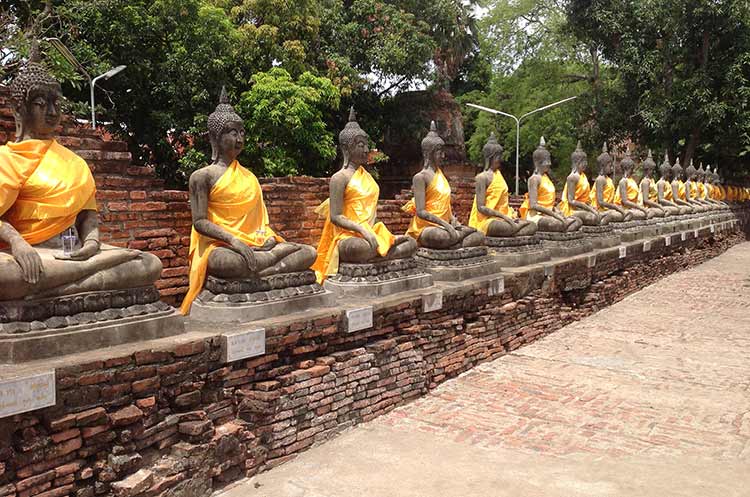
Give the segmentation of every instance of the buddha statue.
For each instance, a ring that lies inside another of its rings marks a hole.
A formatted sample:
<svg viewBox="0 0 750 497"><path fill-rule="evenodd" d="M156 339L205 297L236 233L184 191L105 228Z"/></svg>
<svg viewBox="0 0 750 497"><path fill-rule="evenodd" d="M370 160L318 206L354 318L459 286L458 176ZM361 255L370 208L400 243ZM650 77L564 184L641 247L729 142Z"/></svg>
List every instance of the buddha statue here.
<svg viewBox="0 0 750 497"><path fill-rule="evenodd" d="M632 176L635 164L629 151L627 151L624 158L620 162L620 167L622 171L622 177L618 185L614 201L616 205L620 206L632 215L632 220L641 221L654 217L654 211L651 212L643 206L643 200L638 184Z"/></svg>
<svg viewBox="0 0 750 497"><path fill-rule="evenodd" d="M537 226L532 222L519 219L514 209L509 206L509 195L508 186L500 170L503 149L492 132L483 148L484 170L476 176L475 183L476 192L469 221L469 226L491 237L532 236L537 230Z"/></svg>
<svg viewBox="0 0 750 497"><path fill-rule="evenodd" d="M630 221L632 218L632 213L627 211L621 206L615 203L616 191L611 175L613 170L613 157L608 153L606 141L602 147L602 152L597 158L597 164L599 172L590 196L592 206L599 211L602 218L602 222L605 223Z"/></svg>
<svg viewBox="0 0 750 497"><path fill-rule="evenodd" d="M712 196L712 186L710 180L711 174L710 165L705 170L703 167L702 162L699 166L697 174L698 188L698 199L711 210L715 210L719 208L719 206L714 200Z"/></svg>
<svg viewBox="0 0 750 497"><path fill-rule="evenodd" d="M436 124L432 120L429 132L421 144L424 162L422 170L414 175L412 183L413 198L403 207L403 211L414 215L407 231L407 235L416 240L419 247L438 250L465 248L483 246L485 242L483 233L474 228L462 225L453 214L451 206L451 190L450 185L441 168L444 158L444 142L437 132Z"/></svg>
<svg viewBox="0 0 750 497"><path fill-rule="evenodd" d="M567 217L555 207L556 195L555 186L549 176L549 171L551 167L551 156L546 147L545 139L541 137L540 142L532 155L535 170L533 175L528 178L528 192L520 208L521 217L535 223L541 232L571 232L578 231L584 223L580 218L573 216Z"/></svg>
<svg viewBox="0 0 750 497"><path fill-rule="evenodd" d="M382 222L377 222L377 207L380 189L378 185L367 169L369 149L369 135L357 124L354 108L351 108L349 117L349 121L339 135L339 143L343 157L343 167L331 177L329 188L330 197L316 210L325 220L324 228L317 250L317 258L313 267L320 281L338 273L339 263L364 264L398 260L411 258L416 252L418 244L409 236L394 236Z"/></svg>
<svg viewBox="0 0 750 497"><path fill-rule="evenodd" d="M147 287L149 291L139 291L152 302L159 299L153 284L161 276L162 264L158 258L148 253L105 245L100 242L94 177L84 159L54 139L62 117L60 105L63 98L60 85L41 61L35 42L29 61L10 83L11 103L16 123L16 141L0 147L0 301L11 301L61 297L90 292L125 290ZM87 307L77 312L94 310Z"/></svg>
<svg viewBox="0 0 750 497"><path fill-rule="evenodd" d="M701 213L706 212L708 209L698 197L699 193L697 177L697 170L693 165L692 160L690 164L686 169L685 173L687 180L685 184L685 200L693 207L694 212Z"/></svg>
<svg viewBox="0 0 750 497"><path fill-rule="evenodd" d="M578 141L577 146L571 157L572 171L567 177L561 200L558 206L561 213L566 216L572 216L581 219L584 226L592 226L605 225L609 223L609 218L603 219L595 208L590 205L590 195L591 189L590 184L586 175L586 170L588 166L587 155L581 146L580 140Z"/></svg>
<svg viewBox="0 0 750 497"><path fill-rule="evenodd" d="M694 206L689 203L686 198L686 186L682 179L683 171L678 158L672 168L672 181L671 185L672 191L672 201L676 204L682 207L686 207L688 209L687 213L691 213L695 212Z"/></svg>
<svg viewBox="0 0 750 497"><path fill-rule="evenodd" d="M658 190L656 182L653 181L653 173L657 165L653 159L651 150L649 149L646 159L642 162L643 176L639 186L642 205L648 209L652 213L651 217L656 217L661 218L667 216L668 212L658 203Z"/></svg>
<svg viewBox="0 0 750 497"><path fill-rule="evenodd" d="M673 201L673 193L672 186L670 181L672 172L672 165L670 164L667 151L665 152L664 161L660 167L660 180L656 183L657 193L657 202L670 216L674 216L682 214L689 214L688 207L680 206Z"/></svg>
<svg viewBox="0 0 750 497"><path fill-rule="evenodd" d="M212 152L212 163L192 173L188 182L193 225L189 254L190 266L189 289L181 308L184 315L189 313L193 302L203 288L208 277L229 281L254 280L275 275L308 271L315 260L317 251L311 246L287 242L271 228L259 181L253 173L236 161L244 146L244 123L230 104L224 87L218 105L208 119L208 129Z"/></svg>
<svg viewBox="0 0 750 497"><path fill-rule="evenodd" d="M724 201L726 196L723 186L721 184L720 176L718 170L718 166L712 171L708 170L707 175L709 179L710 183L710 195L713 201L722 209L728 207Z"/></svg>

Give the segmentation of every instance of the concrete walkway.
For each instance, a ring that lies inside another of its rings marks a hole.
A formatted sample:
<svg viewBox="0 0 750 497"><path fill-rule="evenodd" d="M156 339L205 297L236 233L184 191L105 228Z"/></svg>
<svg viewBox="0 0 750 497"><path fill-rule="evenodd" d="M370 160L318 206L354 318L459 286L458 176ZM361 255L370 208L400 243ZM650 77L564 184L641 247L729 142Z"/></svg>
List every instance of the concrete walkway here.
<svg viewBox="0 0 750 497"><path fill-rule="evenodd" d="M222 497L408 497L543 496L568 497L649 496L750 496L750 242L696 268L671 276L609 308L500 359L481 366L437 388L431 394L374 421L358 427L284 465L227 490Z"/></svg>

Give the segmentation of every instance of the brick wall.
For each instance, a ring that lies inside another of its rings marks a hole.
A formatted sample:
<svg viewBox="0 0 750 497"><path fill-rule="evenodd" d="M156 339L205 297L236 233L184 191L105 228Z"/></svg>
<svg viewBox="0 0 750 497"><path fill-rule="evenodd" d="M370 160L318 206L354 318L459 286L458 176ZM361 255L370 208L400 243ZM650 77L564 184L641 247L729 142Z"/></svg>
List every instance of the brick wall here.
<svg viewBox="0 0 750 497"><path fill-rule="evenodd" d="M344 429L379 416L483 362L497 358L596 311L661 278L715 256L743 238L734 233L666 247L656 242L650 251L620 259L617 252L598 256L595 268L588 268L585 258L557 265L551 278L533 271L526 278L508 280L503 294L490 297L486 288L465 287L446 290L443 310L422 314L420 298L411 296L399 302L375 307L373 328L350 334L343 330L341 309L266 328L266 354L260 357L223 364L218 337L162 340L163 346L122 353L115 350L85 356L56 370L57 406L0 420L0 496L62 496L91 497L98 495L165 497L202 497L226 483L281 464L311 446L326 441ZM567 279L583 275L591 281L584 288L566 293Z"/></svg>

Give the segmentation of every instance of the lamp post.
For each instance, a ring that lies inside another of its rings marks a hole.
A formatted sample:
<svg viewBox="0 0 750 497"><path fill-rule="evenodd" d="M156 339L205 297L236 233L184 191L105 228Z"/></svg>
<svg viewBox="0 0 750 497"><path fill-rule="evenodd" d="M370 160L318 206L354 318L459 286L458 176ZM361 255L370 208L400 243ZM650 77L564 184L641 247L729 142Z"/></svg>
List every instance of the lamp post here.
<svg viewBox="0 0 750 497"><path fill-rule="evenodd" d="M97 81L101 79L108 79L125 69L126 65L120 65L92 79L86 70L69 50L62 42L59 38L45 38L45 40L52 44L62 56L75 68L85 76L89 83L90 87L90 94L91 116L92 128L96 129L95 102L95 86Z"/></svg>
<svg viewBox="0 0 750 497"><path fill-rule="evenodd" d="M556 106L561 104L578 98L576 95L533 110L519 117L512 114L493 109L487 107L469 103L467 105L471 107L497 115L502 115L514 119L516 126L516 147L515 170L515 195L519 195L519 158L520 136L520 124L523 119L536 113Z"/></svg>

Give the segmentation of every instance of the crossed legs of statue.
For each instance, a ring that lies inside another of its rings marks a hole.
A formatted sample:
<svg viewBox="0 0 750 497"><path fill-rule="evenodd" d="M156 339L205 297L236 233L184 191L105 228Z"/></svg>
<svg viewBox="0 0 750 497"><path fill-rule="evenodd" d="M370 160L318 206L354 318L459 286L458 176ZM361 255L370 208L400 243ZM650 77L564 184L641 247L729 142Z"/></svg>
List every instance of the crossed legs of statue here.
<svg viewBox="0 0 750 497"><path fill-rule="evenodd" d="M408 236L397 236L394 244L385 257L381 257L376 250L372 248L368 242L364 239L359 237L353 237L342 240L339 244L339 258L340 262L355 263L361 263L380 262L390 260L401 259L413 256L417 250L417 244L415 240Z"/></svg>
<svg viewBox="0 0 750 497"><path fill-rule="evenodd" d="M512 223L500 218L492 220L487 229L487 236L496 237L532 236L537 230L537 226L532 222L523 220Z"/></svg>
<svg viewBox="0 0 750 497"><path fill-rule="evenodd" d="M580 218L572 216L565 218L564 222L550 216L542 216L537 222L539 231L552 232L571 232L579 230L583 223Z"/></svg>
<svg viewBox="0 0 750 497"><path fill-rule="evenodd" d="M448 231L441 227L428 227L423 230L419 237L419 245L426 248L441 250L474 247L484 245L484 234L475 229L463 225L455 228L458 235L458 241L456 242L450 238Z"/></svg>
<svg viewBox="0 0 750 497"><path fill-rule="evenodd" d="M269 250L262 251L257 249L253 251L257 266L256 272L252 272L248 267L243 257L238 253L226 247L217 247L210 253L208 261L208 274L223 279L246 279L269 276L289 272L294 268L304 267L309 268L317 258L317 251L312 247L307 245L292 243L279 243Z"/></svg>
<svg viewBox="0 0 750 497"><path fill-rule="evenodd" d="M582 210L574 210L571 215L573 217L579 218L584 226L597 226L604 223L600 221L600 218L593 213L588 211Z"/></svg>
<svg viewBox="0 0 750 497"><path fill-rule="evenodd" d="M52 297L87 292L136 288L151 285L159 278L162 268L161 261L154 255L131 250L127 250L101 245L101 251L87 260L74 262L57 260L53 255L61 253L58 249L36 248L42 262L43 270L39 282L33 285L24 281L20 266L7 251L0 251L0 300L13 300L20 299L32 294L38 298Z"/></svg>

